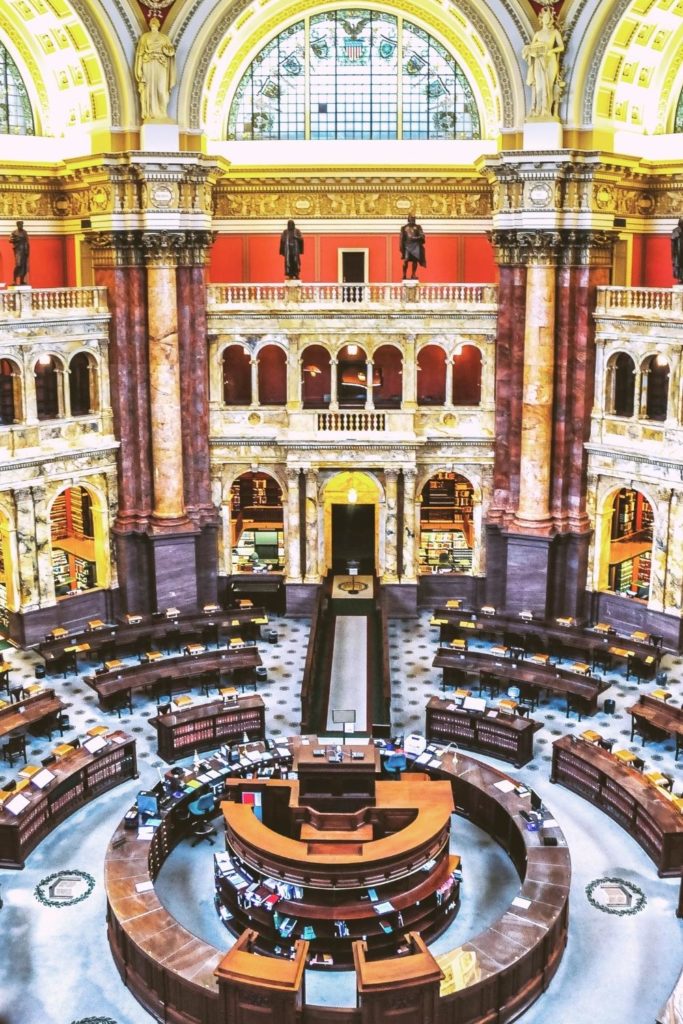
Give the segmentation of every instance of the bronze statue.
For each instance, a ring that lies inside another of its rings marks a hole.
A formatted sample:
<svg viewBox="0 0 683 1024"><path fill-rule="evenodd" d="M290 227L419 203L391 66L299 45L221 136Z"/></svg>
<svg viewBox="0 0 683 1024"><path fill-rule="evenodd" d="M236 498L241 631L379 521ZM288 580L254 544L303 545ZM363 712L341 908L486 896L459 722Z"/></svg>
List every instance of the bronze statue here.
<svg viewBox="0 0 683 1024"><path fill-rule="evenodd" d="M408 263L411 265L411 279L416 279L417 265L426 267L425 250L425 237L422 227L415 220L415 216L410 214L406 225L401 228L400 237L400 250L403 263L403 280L407 278Z"/></svg>
<svg viewBox="0 0 683 1024"><path fill-rule="evenodd" d="M671 237L672 273L675 280L683 284L683 217L680 217Z"/></svg>
<svg viewBox="0 0 683 1024"><path fill-rule="evenodd" d="M293 220L288 220L286 229L281 233L279 253L284 257L284 270L285 278L291 280L299 280L301 262L300 258L304 251L304 241L300 230L296 228Z"/></svg>
<svg viewBox="0 0 683 1024"><path fill-rule="evenodd" d="M24 285L26 277L28 273L29 255L29 237L23 226L24 221L16 221L16 228L12 233L10 237L10 241L14 251L15 264L13 274L13 284Z"/></svg>

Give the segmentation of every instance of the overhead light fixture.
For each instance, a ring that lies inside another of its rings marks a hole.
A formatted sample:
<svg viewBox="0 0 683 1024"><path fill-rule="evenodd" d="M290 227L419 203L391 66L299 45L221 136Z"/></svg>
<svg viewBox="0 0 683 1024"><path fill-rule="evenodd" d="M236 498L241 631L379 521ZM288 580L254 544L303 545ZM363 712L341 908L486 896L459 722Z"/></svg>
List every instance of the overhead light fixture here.
<svg viewBox="0 0 683 1024"><path fill-rule="evenodd" d="M347 499L350 504L355 504L358 498L358 494L355 488L351 487L347 493Z"/></svg>
<svg viewBox="0 0 683 1024"><path fill-rule="evenodd" d="M657 353L654 360L655 364L660 367L668 366L668 361L665 355L661 353Z"/></svg>
<svg viewBox="0 0 683 1024"><path fill-rule="evenodd" d="M37 361L39 365L44 366L48 366L51 364L52 358L49 354L43 354L39 356Z"/></svg>
<svg viewBox="0 0 683 1024"><path fill-rule="evenodd" d="M354 344L352 344L347 346L347 350L349 355L353 356L357 354L358 350L358 346Z"/></svg>
<svg viewBox="0 0 683 1024"><path fill-rule="evenodd" d="M314 377L322 373L322 369L312 363L308 365L303 367L303 373L306 373Z"/></svg>

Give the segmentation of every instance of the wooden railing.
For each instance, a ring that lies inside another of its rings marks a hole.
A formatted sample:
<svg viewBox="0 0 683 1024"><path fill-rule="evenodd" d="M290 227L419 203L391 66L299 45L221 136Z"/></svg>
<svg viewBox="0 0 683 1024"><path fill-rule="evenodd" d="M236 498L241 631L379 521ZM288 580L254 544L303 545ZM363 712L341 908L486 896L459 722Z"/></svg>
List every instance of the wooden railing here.
<svg viewBox="0 0 683 1024"><path fill-rule="evenodd" d="M335 432L339 431L350 432L380 432L386 430L386 414L372 411L359 411L357 412L327 412L319 413L317 417L317 429L321 432Z"/></svg>
<svg viewBox="0 0 683 1024"><path fill-rule="evenodd" d="M658 313L676 320L683 316L683 289L679 288L672 289L658 288L632 287L605 286L597 288L596 314L618 313L647 314Z"/></svg>
<svg viewBox="0 0 683 1024"><path fill-rule="evenodd" d="M333 643L333 636L328 636L328 627L332 620L331 607L331 580L329 576L318 590L312 617L301 689L301 734L317 731L315 727L322 708L327 709L327 700ZM327 676L327 687L325 692L321 693L319 687ZM320 731L325 731L326 722Z"/></svg>
<svg viewBox="0 0 683 1024"><path fill-rule="evenodd" d="M207 300L209 309L237 309L257 307L272 308L292 304L320 308L342 307L347 310L357 307L393 307L406 305L417 305L423 307L446 307L450 309L477 307L497 308L497 287L492 284L449 283L443 284L370 283L360 284L288 282L255 284L215 284L207 287Z"/></svg>
<svg viewBox="0 0 683 1024"><path fill-rule="evenodd" d="M36 318L42 315L68 314L84 311L101 314L108 312L106 288L97 286L83 287L54 288L46 289L12 289L0 291L0 318Z"/></svg>

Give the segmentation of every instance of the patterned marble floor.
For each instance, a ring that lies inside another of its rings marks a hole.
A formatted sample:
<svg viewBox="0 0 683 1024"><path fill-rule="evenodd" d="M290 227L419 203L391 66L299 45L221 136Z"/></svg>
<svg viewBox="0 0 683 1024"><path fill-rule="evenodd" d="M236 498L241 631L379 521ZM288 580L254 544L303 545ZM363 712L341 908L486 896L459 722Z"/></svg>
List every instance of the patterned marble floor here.
<svg viewBox="0 0 683 1024"><path fill-rule="evenodd" d="M624 709L651 686L626 680L622 670L609 673L610 688L603 694L616 700L616 714L599 713L589 720L567 719L563 702L549 699L533 715L544 727L535 735L535 759L519 771L484 757L537 789L563 826L572 854L573 872L570 941L557 978L543 998L523 1016L524 1024L574 1024L586 1012L596 1024L651 1024L682 966L681 924L674 916L678 882L671 879L659 880L646 854L616 825L585 800L548 782L551 745L556 736L583 731L588 724L642 756L648 765L673 774L677 793L683 790L683 758L675 765L673 741L629 743L629 718ZM23 872L0 870L0 932L7 947L23 950L21 958L0 958L0 1024L65 1024L105 1018L117 1024L144 1024L151 1019L121 984L107 949L101 864L110 835L139 788L151 787L165 766L156 753L156 736L148 721L155 712L154 704L140 694L134 697L132 714L124 713L120 725L137 738L140 777L100 797L62 824L33 851ZM429 613L423 611L418 620L391 620L392 721L396 732L423 731L424 707L430 695L440 695L440 673L430 668L437 645L437 630L429 626ZM270 617L279 637L278 644L259 644L269 677L261 692L267 706L267 730L274 736L299 732L299 687L305 660L309 620ZM648 894L646 911L634 918L605 917L588 905L583 888L593 878L613 871L633 881ZM53 911L37 904L33 889L46 875L60 868L85 868L96 879L92 897L75 907ZM65 737L79 735L96 723L119 725L116 715L100 712L95 695L78 675L50 680L67 705L71 726ZM683 659L667 656L662 664L675 704L683 702ZM17 666L12 679L30 682L40 658L32 652L8 651L4 655ZM316 1003L335 999L334 982L317 972L314 991ZM47 755L57 740L32 739L27 750L31 762ZM0 784L17 773L0 761ZM205 856L202 845L187 855ZM600 998L600 1010L594 1011L596 991Z"/></svg>

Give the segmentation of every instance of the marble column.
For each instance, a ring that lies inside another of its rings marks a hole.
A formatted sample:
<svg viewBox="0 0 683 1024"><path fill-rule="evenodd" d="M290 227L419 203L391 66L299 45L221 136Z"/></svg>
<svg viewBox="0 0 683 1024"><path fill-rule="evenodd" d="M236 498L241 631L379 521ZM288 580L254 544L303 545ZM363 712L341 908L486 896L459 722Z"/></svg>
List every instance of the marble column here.
<svg viewBox="0 0 683 1024"><path fill-rule="evenodd" d="M181 401L176 275L176 264L170 252L152 250L148 257L147 270L151 440L153 472L153 518L158 526L165 527L183 524L186 520L184 489Z"/></svg>
<svg viewBox="0 0 683 1024"><path fill-rule="evenodd" d="M318 553L319 541L318 516L318 474L316 469L308 468L306 472L305 490L306 528L306 568L304 580L307 583L319 583Z"/></svg>
<svg viewBox="0 0 683 1024"><path fill-rule="evenodd" d="M409 468L403 470L404 484L404 523L403 556L403 582L413 583L416 579L415 552L415 542L417 536L415 502L416 492L416 469Z"/></svg>
<svg viewBox="0 0 683 1024"><path fill-rule="evenodd" d="M394 583L398 581L397 566L397 491L398 471L394 469L386 469L385 474L386 520L385 531L385 557L383 583Z"/></svg>
<svg viewBox="0 0 683 1024"><path fill-rule="evenodd" d="M454 371L453 354L447 353L446 359L445 376L445 408L453 408L453 383Z"/></svg>
<svg viewBox="0 0 683 1024"><path fill-rule="evenodd" d="M415 335L410 334L406 336L401 345L404 355L402 366L402 397L401 408L405 411L415 411L417 404L417 373Z"/></svg>
<svg viewBox="0 0 683 1024"><path fill-rule="evenodd" d="M666 549L666 571L663 598L663 610L670 613L679 614L683 603L683 544L674 542L674 538L680 538L683 534L683 491L673 491L671 498L668 513L668 518L666 535L663 539Z"/></svg>
<svg viewBox="0 0 683 1024"><path fill-rule="evenodd" d="M366 363L366 380L367 386L365 408L368 411L374 411L374 397L373 393L374 381L373 377L374 365L372 360L368 359Z"/></svg>
<svg viewBox="0 0 683 1024"><path fill-rule="evenodd" d="M38 582L39 602L41 607L52 605L56 602L52 557L51 526L47 497L43 488L33 488L34 516L34 533Z"/></svg>
<svg viewBox="0 0 683 1024"><path fill-rule="evenodd" d="M297 345L295 348L290 348L288 353L286 362L287 380L287 412L297 412L301 410L302 404L302 378L301 359ZM293 346L295 338L289 337L289 345Z"/></svg>
<svg viewBox="0 0 683 1024"><path fill-rule="evenodd" d="M550 265L532 265L527 268L526 307L520 465L520 488L518 504L514 519L514 528L522 532L548 536L553 526L550 512L550 460L553 420L554 327L555 323L555 268Z"/></svg>
<svg viewBox="0 0 683 1024"><path fill-rule="evenodd" d="M337 360L333 358L330 363L330 402L329 407L330 411L338 411L339 407L338 402L338 385L337 381L338 369L338 365Z"/></svg>
<svg viewBox="0 0 683 1024"><path fill-rule="evenodd" d="M23 353L23 365L22 382L23 386L22 399L23 419L26 424L38 424L35 367L36 357L27 353Z"/></svg>
<svg viewBox="0 0 683 1024"><path fill-rule="evenodd" d="M301 582L301 535L299 489L299 483L300 473L299 469L287 468L287 475L288 492L287 497L287 559L286 572L287 582Z"/></svg>
<svg viewBox="0 0 683 1024"><path fill-rule="evenodd" d="M259 406L258 364L258 360L257 356L253 355L250 360L251 382L251 396L250 407L255 408Z"/></svg>
<svg viewBox="0 0 683 1024"><path fill-rule="evenodd" d="M36 528L33 495L31 488L21 488L13 492L16 511L17 565L19 584L19 604L22 611L38 607L40 602L38 583L38 571L36 541Z"/></svg>

